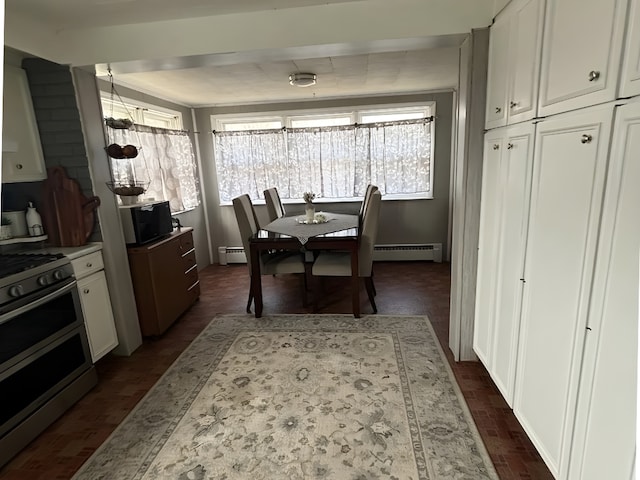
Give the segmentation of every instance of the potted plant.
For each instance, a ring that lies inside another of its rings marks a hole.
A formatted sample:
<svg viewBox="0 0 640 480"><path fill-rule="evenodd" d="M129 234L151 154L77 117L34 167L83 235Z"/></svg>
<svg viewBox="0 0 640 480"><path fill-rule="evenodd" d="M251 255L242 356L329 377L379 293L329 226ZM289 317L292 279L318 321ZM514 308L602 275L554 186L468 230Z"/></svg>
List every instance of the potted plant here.
<svg viewBox="0 0 640 480"><path fill-rule="evenodd" d="M0 223L0 240L4 240L12 238L11 221L8 217L4 216L1 216Z"/></svg>

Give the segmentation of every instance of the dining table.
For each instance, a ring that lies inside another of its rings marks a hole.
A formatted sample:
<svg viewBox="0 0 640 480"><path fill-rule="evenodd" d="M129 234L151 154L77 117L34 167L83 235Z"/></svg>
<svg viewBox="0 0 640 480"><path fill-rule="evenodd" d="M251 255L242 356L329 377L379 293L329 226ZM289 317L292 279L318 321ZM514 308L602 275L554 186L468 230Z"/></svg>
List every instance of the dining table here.
<svg viewBox="0 0 640 480"><path fill-rule="evenodd" d="M359 215L345 214L326 212L318 212L313 221L308 221L305 216L292 216L279 218L262 227L250 240L251 284L251 289L254 297L255 317L261 318L263 310L263 302L260 263L260 255L266 251L278 251L287 250L305 253L306 276L310 270L314 255L307 255L308 252L321 251L348 251L351 256L351 280L352 308L354 317L359 318L360 314L358 254L359 238L358 234L359 224Z"/></svg>

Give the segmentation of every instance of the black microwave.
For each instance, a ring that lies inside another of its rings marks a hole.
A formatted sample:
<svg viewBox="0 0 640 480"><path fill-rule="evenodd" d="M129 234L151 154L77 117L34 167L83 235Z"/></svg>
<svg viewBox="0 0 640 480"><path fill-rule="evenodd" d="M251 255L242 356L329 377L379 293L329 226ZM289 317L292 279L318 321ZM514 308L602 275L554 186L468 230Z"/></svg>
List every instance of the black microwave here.
<svg viewBox="0 0 640 480"><path fill-rule="evenodd" d="M154 202L138 203L131 205L124 205L119 207L125 242L130 245L142 245L153 241L173 231L172 220L170 209L168 201L156 201Z"/></svg>

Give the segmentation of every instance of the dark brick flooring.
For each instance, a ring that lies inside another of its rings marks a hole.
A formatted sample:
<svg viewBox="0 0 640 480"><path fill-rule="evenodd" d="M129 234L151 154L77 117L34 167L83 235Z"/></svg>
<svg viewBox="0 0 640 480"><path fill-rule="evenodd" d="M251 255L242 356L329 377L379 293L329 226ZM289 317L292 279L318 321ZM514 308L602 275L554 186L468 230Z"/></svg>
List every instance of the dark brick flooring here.
<svg viewBox="0 0 640 480"><path fill-rule="evenodd" d="M1 479L38 480L68 479L126 416L172 363L216 314L244 312L248 290L248 273L245 265L218 266L213 265L200 272L202 291L200 300L160 338L145 339L144 344L129 357L108 355L98 362L99 384L0 471ZM545 480L553 478L481 364L476 362L454 362L447 346L449 314L450 265L425 262L390 262L375 264L378 314L427 314L447 354L458 382L501 479L522 479ZM302 305L298 279L286 275L277 277L263 277L264 314L309 312ZM331 278L315 285L322 291L318 313L351 313L348 280ZM364 289L361 293L363 315L371 312Z"/></svg>

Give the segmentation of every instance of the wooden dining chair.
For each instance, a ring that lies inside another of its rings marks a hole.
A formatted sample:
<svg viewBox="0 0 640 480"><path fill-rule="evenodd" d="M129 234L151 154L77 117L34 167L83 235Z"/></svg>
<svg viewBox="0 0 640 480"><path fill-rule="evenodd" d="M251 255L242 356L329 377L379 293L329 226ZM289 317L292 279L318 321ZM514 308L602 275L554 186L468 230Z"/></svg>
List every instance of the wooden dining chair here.
<svg viewBox="0 0 640 480"><path fill-rule="evenodd" d="M373 268L373 254L378 228L378 224L381 200L381 194L378 190L371 194L359 232L358 263L358 276L363 279L368 296L374 313L378 313L374 298L376 294L372 276ZM351 256L349 252L333 252L321 251L312 266L312 276L340 276L344 277L351 276Z"/></svg>
<svg viewBox="0 0 640 480"><path fill-rule="evenodd" d="M269 220L270 222L282 217L285 216L285 211L278 192L276 187L272 187L263 191L266 203Z"/></svg>
<svg viewBox="0 0 640 480"><path fill-rule="evenodd" d="M283 251L276 252L262 252L260 258L260 274L265 275L288 274L303 274L303 302L306 306L306 279L304 258L301 252ZM260 228L250 197L245 194L233 199L232 201L247 261L250 277L252 269L250 254L250 238L258 232ZM247 313L251 313L251 305L254 295L250 285L248 301L246 309Z"/></svg>

